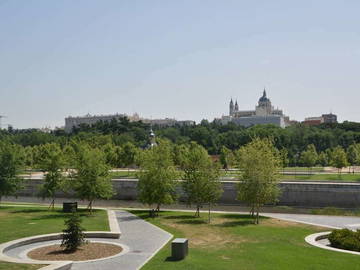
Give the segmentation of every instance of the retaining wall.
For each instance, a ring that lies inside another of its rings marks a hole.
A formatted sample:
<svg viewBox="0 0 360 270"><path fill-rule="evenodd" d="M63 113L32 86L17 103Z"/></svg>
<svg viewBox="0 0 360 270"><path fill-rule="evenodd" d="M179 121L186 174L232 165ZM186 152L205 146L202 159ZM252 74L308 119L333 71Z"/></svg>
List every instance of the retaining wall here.
<svg viewBox="0 0 360 270"><path fill-rule="evenodd" d="M278 205L313 207L324 207L328 206L339 207L360 207L360 184L356 183L338 183L316 182L281 182L280 186L282 193L279 199ZM112 183L116 193L112 199L133 200L137 200L137 179L113 179ZM218 203L227 204L236 204L241 205L241 202L236 200L236 195L237 191L236 187L237 183L236 181L222 181L224 192ZM18 195L23 196L37 196L39 187L44 181L40 179L26 179L24 183L24 189L18 192ZM64 194L60 192L56 196L63 197L74 197L70 194ZM180 196L180 200L184 200L183 192L179 186L178 191Z"/></svg>

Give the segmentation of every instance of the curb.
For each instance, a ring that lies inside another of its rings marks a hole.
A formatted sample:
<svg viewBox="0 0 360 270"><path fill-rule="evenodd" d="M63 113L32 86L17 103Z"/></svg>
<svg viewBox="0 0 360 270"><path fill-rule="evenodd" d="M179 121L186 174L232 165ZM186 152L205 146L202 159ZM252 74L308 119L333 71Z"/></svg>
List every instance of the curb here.
<svg viewBox="0 0 360 270"><path fill-rule="evenodd" d="M306 238L305 236L305 241L309 244L313 246L328 250L345 253L356 255L360 255L360 252L353 251L335 248L333 247L327 246L318 242L319 240L326 239L327 237L331 232L329 231L327 232L322 232L309 235Z"/></svg>
<svg viewBox="0 0 360 270"><path fill-rule="evenodd" d="M66 270L71 269L73 262L71 261L40 261L29 259L28 260L20 259L8 256L4 252L17 247L39 242L54 240L58 240L62 238L62 233L51 233L53 234L38 235L19 239L0 244L0 261L8 262L12 263L33 264L37 264L41 265L45 264L47 265L39 269L44 270ZM120 238L121 234L120 228L116 218L115 212L112 210L107 210L108 219L110 231L88 231L84 233L87 238L113 238L117 239Z"/></svg>

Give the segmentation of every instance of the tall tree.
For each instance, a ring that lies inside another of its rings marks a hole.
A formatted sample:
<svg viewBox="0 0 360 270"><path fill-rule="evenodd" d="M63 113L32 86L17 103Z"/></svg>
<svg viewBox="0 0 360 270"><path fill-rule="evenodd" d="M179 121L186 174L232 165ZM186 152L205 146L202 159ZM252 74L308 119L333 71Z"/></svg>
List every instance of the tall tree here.
<svg viewBox="0 0 360 270"><path fill-rule="evenodd" d="M189 146L188 150L185 153L183 164L184 175L183 178L183 189L186 195L188 205L194 204L196 207L195 217L200 217L200 210L204 205L208 205L208 218L210 224L210 215L211 207L220 197L223 191L220 180L219 181L220 172L219 168L210 158L206 150L201 146L193 142Z"/></svg>
<svg viewBox="0 0 360 270"><path fill-rule="evenodd" d="M239 176L240 180L238 187L238 199L247 203L251 208L255 224L259 224L259 215L260 207L267 203L274 203L277 201L280 191L278 185L280 177L279 174L279 169L281 165L279 154L269 139L263 139L255 138L253 141L240 149L239 162L238 166L242 172Z"/></svg>
<svg viewBox="0 0 360 270"><path fill-rule="evenodd" d="M64 178L63 171L65 164L63 153L59 145L55 143L50 144L46 144L41 146L41 155L39 163L40 166L45 175L44 182L40 187L39 194L43 199L47 198L51 198L51 202L49 206L54 211L55 195L56 192L61 189L62 182Z"/></svg>
<svg viewBox="0 0 360 270"><path fill-rule="evenodd" d="M341 146L337 146L339 147L336 147L332 150L331 155L330 164L338 169L338 174L341 175L341 171L344 167L348 166L347 156L345 151L344 150Z"/></svg>
<svg viewBox="0 0 360 270"><path fill-rule="evenodd" d="M347 158L349 162L353 169L353 174L354 172L354 166L360 165L360 144L351 144L347 150ZM350 171L350 166L349 168L349 173Z"/></svg>
<svg viewBox="0 0 360 270"><path fill-rule="evenodd" d="M77 195L81 200L85 200L89 201L88 208L89 211L92 212L92 208L93 202L97 199L107 199L111 198L114 193L108 166L105 159L104 153L98 149L90 147L86 145L79 146L80 150L77 154L77 160L75 168L76 169L72 176L73 180L73 188Z"/></svg>
<svg viewBox="0 0 360 270"><path fill-rule="evenodd" d="M318 159L318 155L315 147L313 144L309 144L311 145L308 145L306 150L301 153L301 162L304 166L308 167L309 171L310 172L313 166L315 166Z"/></svg>
<svg viewBox="0 0 360 270"><path fill-rule="evenodd" d="M223 146L221 149L220 156L220 161L223 167L223 169L227 170L227 169L233 165L234 160L234 156L233 152L229 149L227 147Z"/></svg>
<svg viewBox="0 0 360 270"><path fill-rule="evenodd" d="M138 174L139 182L138 180L139 201L152 207L155 206L150 212L152 216L156 215L160 210L161 205L173 203L176 199L176 180L179 175L174 165L171 149L173 149L168 141L160 140L157 146L155 146L142 152L140 158L140 171Z"/></svg>
<svg viewBox="0 0 360 270"><path fill-rule="evenodd" d="M24 155L21 146L12 144L4 141L5 142L0 142L0 203L3 196L7 196L14 195L20 189L21 185L21 181L22 179L18 177L19 172L23 169L24 161Z"/></svg>

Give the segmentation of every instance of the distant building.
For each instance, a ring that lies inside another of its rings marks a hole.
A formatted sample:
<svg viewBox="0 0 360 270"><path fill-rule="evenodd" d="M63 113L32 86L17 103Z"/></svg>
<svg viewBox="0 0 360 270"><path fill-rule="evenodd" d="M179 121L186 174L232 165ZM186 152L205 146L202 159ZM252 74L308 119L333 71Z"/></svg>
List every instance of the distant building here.
<svg viewBox="0 0 360 270"><path fill-rule="evenodd" d="M301 123L308 126L314 126L319 125L325 123L337 123L337 115L331 113L329 114L323 114L322 116L316 117L311 117L305 118L305 120Z"/></svg>
<svg viewBox="0 0 360 270"><path fill-rule="evenodd" d="M288 126L290 123L289 117L285 116L282 110L273 107L269 98L267 96L265 88L263 94L260 98L257 105L254 110L239 110L237 100L234 105L232 98L229 105L229 115L224 116L220 119L221 123L225 124L231 122L247 127L260 124L273 124L277 126L284 127Z"/></svg>
<svg viewBox="0 0 360 270"><path fill-rule="evenodd" d="M65 118L65 132L70 133L74 127L78 127L82 124L92 125L99 121L110 121L113 119L119 120L120 119L126 117L132 122L141 121L147 124L156 125L163 127L178 125L184 126L187 125L195 125L195 121L189 120L179 121L175 119L170 118L160 119L152 119L142 118L136 113L131 116L124 114L99 115L92 115L88 114L84 116L73 117L71 116Z"/></svg>

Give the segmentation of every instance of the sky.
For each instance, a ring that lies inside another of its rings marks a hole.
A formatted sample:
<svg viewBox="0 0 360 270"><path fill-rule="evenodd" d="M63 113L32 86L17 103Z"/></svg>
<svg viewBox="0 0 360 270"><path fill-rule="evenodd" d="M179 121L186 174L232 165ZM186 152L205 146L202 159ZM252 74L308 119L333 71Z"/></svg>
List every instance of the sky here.
<svg viewBox="0 0 360 270"><path fill-rule="evenodd" d="M33 128L63 126L65 117L92 114L135 113L148 118L175 118L179 120L191 120L212 119L228 114L229 98L237 99L240 110L253 110L265 87L274 106L283 109L285 114L296 120L331 112L337 114L339 121L360 121L360 1L332 0L273 1L187 0L178 1L136 0L60 0L56 1L40 0L0 0L0 115L4 115L3 128L9 123L16 128Z"/></svg>

